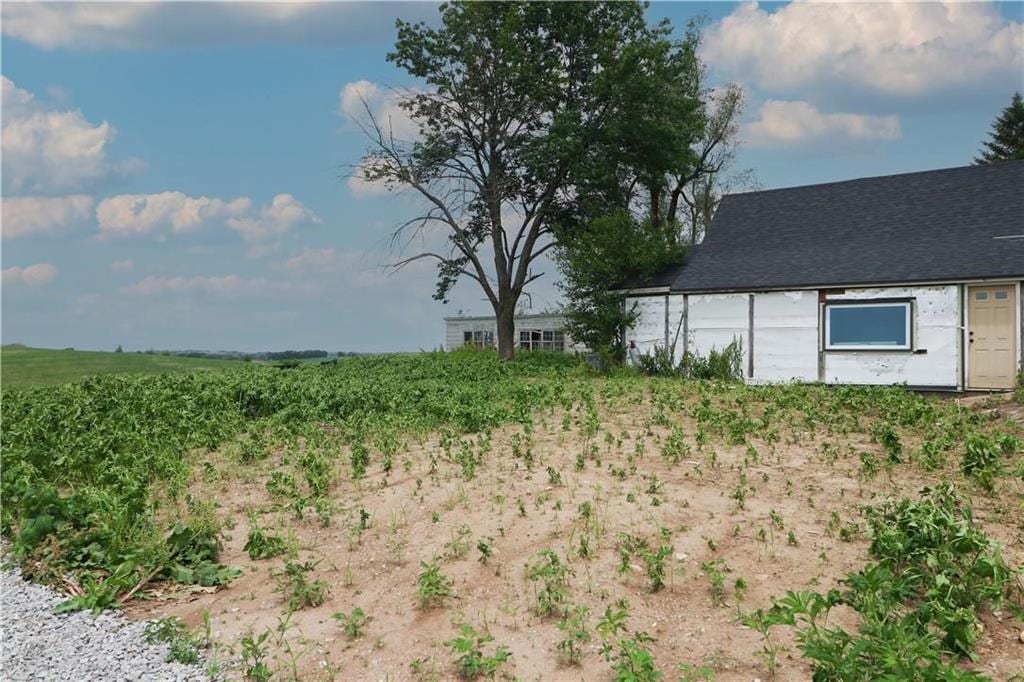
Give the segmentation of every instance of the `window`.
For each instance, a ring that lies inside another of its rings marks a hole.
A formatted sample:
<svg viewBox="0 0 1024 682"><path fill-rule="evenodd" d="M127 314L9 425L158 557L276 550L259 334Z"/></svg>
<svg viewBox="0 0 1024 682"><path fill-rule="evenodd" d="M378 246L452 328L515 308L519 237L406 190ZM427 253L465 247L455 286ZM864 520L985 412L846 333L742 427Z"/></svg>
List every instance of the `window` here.
<svg viewBox="0 0 1024 682"><path fill-rule="evenodd" d="M565 351L565 339L564 332L560 330L521 330L519 334L519 345L521 349L528 350L542 350Z"/></svg>
<svg viewBox="0 0 1024 682"><path fill-rule="evenodd" d="M476 330L472 331L465 331L463 335L463 345L481 348L490 347L494 345L494 335L493 331L487 330Z"/></svg>
<svg viewBox="0 0 1024 682"><path fill-rule="evenodd" d="M999 290L994 293L994 300L1008 300L1008 291L1004 290Z"/></svg>
<svg viewBox="0 0 1024 682"><path fill-rule="evenodd" d="M911 350L911 301L906 301L891 302L825 303L825 350Z"/></svg>

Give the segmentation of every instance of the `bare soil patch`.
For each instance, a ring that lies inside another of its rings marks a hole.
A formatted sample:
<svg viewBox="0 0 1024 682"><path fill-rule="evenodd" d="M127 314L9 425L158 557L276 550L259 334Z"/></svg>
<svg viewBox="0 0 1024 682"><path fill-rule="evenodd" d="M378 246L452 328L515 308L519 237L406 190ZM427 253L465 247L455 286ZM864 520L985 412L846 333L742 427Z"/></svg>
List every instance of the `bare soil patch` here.
<svg viewBox="0 0 1024 682"><path fill-rule="evenodd" d="M301 518L267 487L274 473L292 471L295 452L283 449L253 465L240 465L228 445L213 453L198 453L191 496L216 502L215 516L227 525L221 562L244 569L241 576L220 590L164 585L128 606L131 616L141 618L177 616L196 627L208 612L216 641L237 654L245 634L276 630L268 640L273 670L282 678L357 680L449 679L455 676L451 653L444 645L464 622L486 631L513 654L499 674L526 680L595 680L611 678L593 624L621 599L628 603L630 630L647 632L660 670L675 680L678 665L705 666L720 680L769 679L760 636L739 623L739 614L768 605L787 590L828 590L867 560L860 507L917 492L944 479L960 481L984 530L1001 543L1009 566L1024 565L1021 479L1002 478L996 493L988 496L963 479L953 461L928 472L911 462L872 468L863 462L885 461L886 455L870 435L868 417L859 429L845 432L789 420L772 438L754 437L739 445L722 433L705 433L689 408L661 410L653 396L640 392L600 400L594 411L535 413L532 426L509 425L485 435L436 434L404 444L387 476L374 465L362 480L351 480L348 448L337 446L328 512L303 509ZM568 665L555 646L564 636L555 619L535 613L537 585L526 578L526 568L544 548L552 550L571 571L566 604L589 606L591 640L579 666ZM262 528L287 539L297 560L317 563L311 576L326 581L329 589L324 603L290 613L273 575L282 569L287 556L252 561L244 549L254 517ZM1006 612L985 613L977 661L964 666L1002 680L1024 671L1021 625ZM622 560L623 535L671 546L663 588L652 592L645 568L635 557ZM454 596L435 608L420 608L414 595L422 562L436 561L452 583ZM810 671L789 635L775 635L782 648L775 679L809 679ZM360 607L370 618L361 637L349 640L332 614ZM1002 407L989 416L1003 429L1021 436L1017 413ZM708 565L725 574L720 603L713 598ZM909 453L920 444L920 435L906 431L902 444ZM479 458L470 477L464 461Z"/></svg>

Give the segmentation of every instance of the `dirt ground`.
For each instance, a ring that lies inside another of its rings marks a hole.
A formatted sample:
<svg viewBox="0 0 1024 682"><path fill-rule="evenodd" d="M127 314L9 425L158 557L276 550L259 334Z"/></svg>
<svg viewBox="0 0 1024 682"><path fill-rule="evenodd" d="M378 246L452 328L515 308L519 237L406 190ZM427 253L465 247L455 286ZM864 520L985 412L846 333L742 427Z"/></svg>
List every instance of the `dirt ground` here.
<svg viewBox="0 0 1024 682"><path fill-rule="evenodd" d="M176 616L197 627L206 611L223 656L237 655L243 635L277 628L288 610L271 574L282 567L285 557L253 561L244 551L252 513L263 528L293 538L300 559L319 562L314 573L330 585L325 603L293 612L283 633L270 637L274 671L281 678L356 680L450 679L455 676L451 653L443 645L464 621L488 633L513 654L499 674L523 680L602 680L612 676L593 627L607 606L627 600L630 631L643 631L655 638L650 648L667 679L677 679L679 664L705 665L720 680L770 680L760 635L740 624L738 615L766 606L790 589L827 590L867 561L867 541L859 528L861 506L891 497L916 494L922 487L954 476L955 468L926 474L913 465L898 465L863 481L859 452L881 452L866 433L830 434L782 428L779 442L733 445L718 437L699 447L693 417L673 412L670 424L685 433L682 460L673 465L662 456L672 429L652 424L650 404L630 401L614 408L601 408L599 432L587 438L580 415L555 411L536 415L530 435L519 425L492 431L489 447L478 448L478 435L462 436L463 442L486 453L472 480L466 480L459 465L447 459L438 434L407 446L387 478L375 466L358 484L350 478L346 452L336 459L332 522L324 528L312 512L300 520L267 492L267 477L286 466L283 452L253 467L242 467L225 452L196 454L203 463L191 490L197 498L216 500L218 517L228 524L221 562L243 568L244 574L220 590L163 586L130 605L129 614L140 619ZM569 603L589 606L592 637L579 667L569 666L559 657L557 619L534 614L534 586L525 576L525 566L548 547L572 568ZM1024 670L1022 624L999 612L985 614L977 662L966 666L1003 681ZM1016 488L1007 496L972 495L978 521L1000 543L1010 566L1024 565L1019 481L1007 483ZM656 544L662 527L671 533L666 587L654 593L636 560L620 573L620 534L641 536ZM420 608L414 594L422 562L436 559L453 584L454 597L434 608ZM772 637L783 646L774 679L810 679L810 670L784 627ZM331 614L359 607L371 618L360 638L349 640ZM714 604L703 563L720 560L726 572L724 604ZM477 546L481 539L494 548L485 564ZM584 536L593 556L581 559L579 548ZM369 514L366 530L359 532L360 509ZM592 511L588 520L580 508L589 501ZM734 587L738 578L747 585L738 595ZM984 402L965 409L996 409ZM1011 420L1017 415L998 413L992 418Z"/></svg>

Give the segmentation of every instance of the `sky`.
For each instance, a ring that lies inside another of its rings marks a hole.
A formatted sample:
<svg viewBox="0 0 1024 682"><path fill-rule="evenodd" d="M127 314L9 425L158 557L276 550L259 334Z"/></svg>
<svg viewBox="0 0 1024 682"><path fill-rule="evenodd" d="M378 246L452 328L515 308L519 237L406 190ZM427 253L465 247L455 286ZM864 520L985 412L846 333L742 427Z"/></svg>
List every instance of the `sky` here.
<svg viewBox="0 0 1024 682"><path fill-rule="evenodd" d="M394 272L386 266L401 257L388 244L392 228L417 212L418 202L407 194L391 195L351 176L368 144L356 124L361 99L401 126L393 88L417 87L417 82L385 60L395 40L395 19L436 22L437 6L430 3L133 3L81 4L4 2L2 8L2 341L43 347L272 350L303 348L364 352L433 349L443 342L444 315L491 313L482 293L468 282L457 287L448 306L433 300L435 273L427 264ZM970 164L1000 110L1024 84L1024 3L854 4L652 3L650 21L668 17L681 31L693 17L707 17L701 50L711 84L740 83L745 93L737 168L752 168L759 187L772 188ZM557 272L549 262L528 292L533 312L558 306Z"/></svg>

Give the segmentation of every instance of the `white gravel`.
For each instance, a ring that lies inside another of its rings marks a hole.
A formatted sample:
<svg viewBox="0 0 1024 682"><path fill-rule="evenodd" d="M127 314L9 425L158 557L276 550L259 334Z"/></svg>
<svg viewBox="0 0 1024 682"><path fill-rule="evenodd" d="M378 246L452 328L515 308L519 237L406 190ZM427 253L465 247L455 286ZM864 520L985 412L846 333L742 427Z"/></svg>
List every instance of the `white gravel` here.
<svg viewBox="0 0 1024 682"><path fill-rule="evenodd" d="M144 638L145 622L132 621L109 611L96 615L84 611L55 616L51 609L66 598L50 589L24 581L17 569L2 569L0 573L0 679L7 681L63 680L100 681L197 681L210 679L202 667L165 662L169 647L165 645L149 645Z"/></svg>

